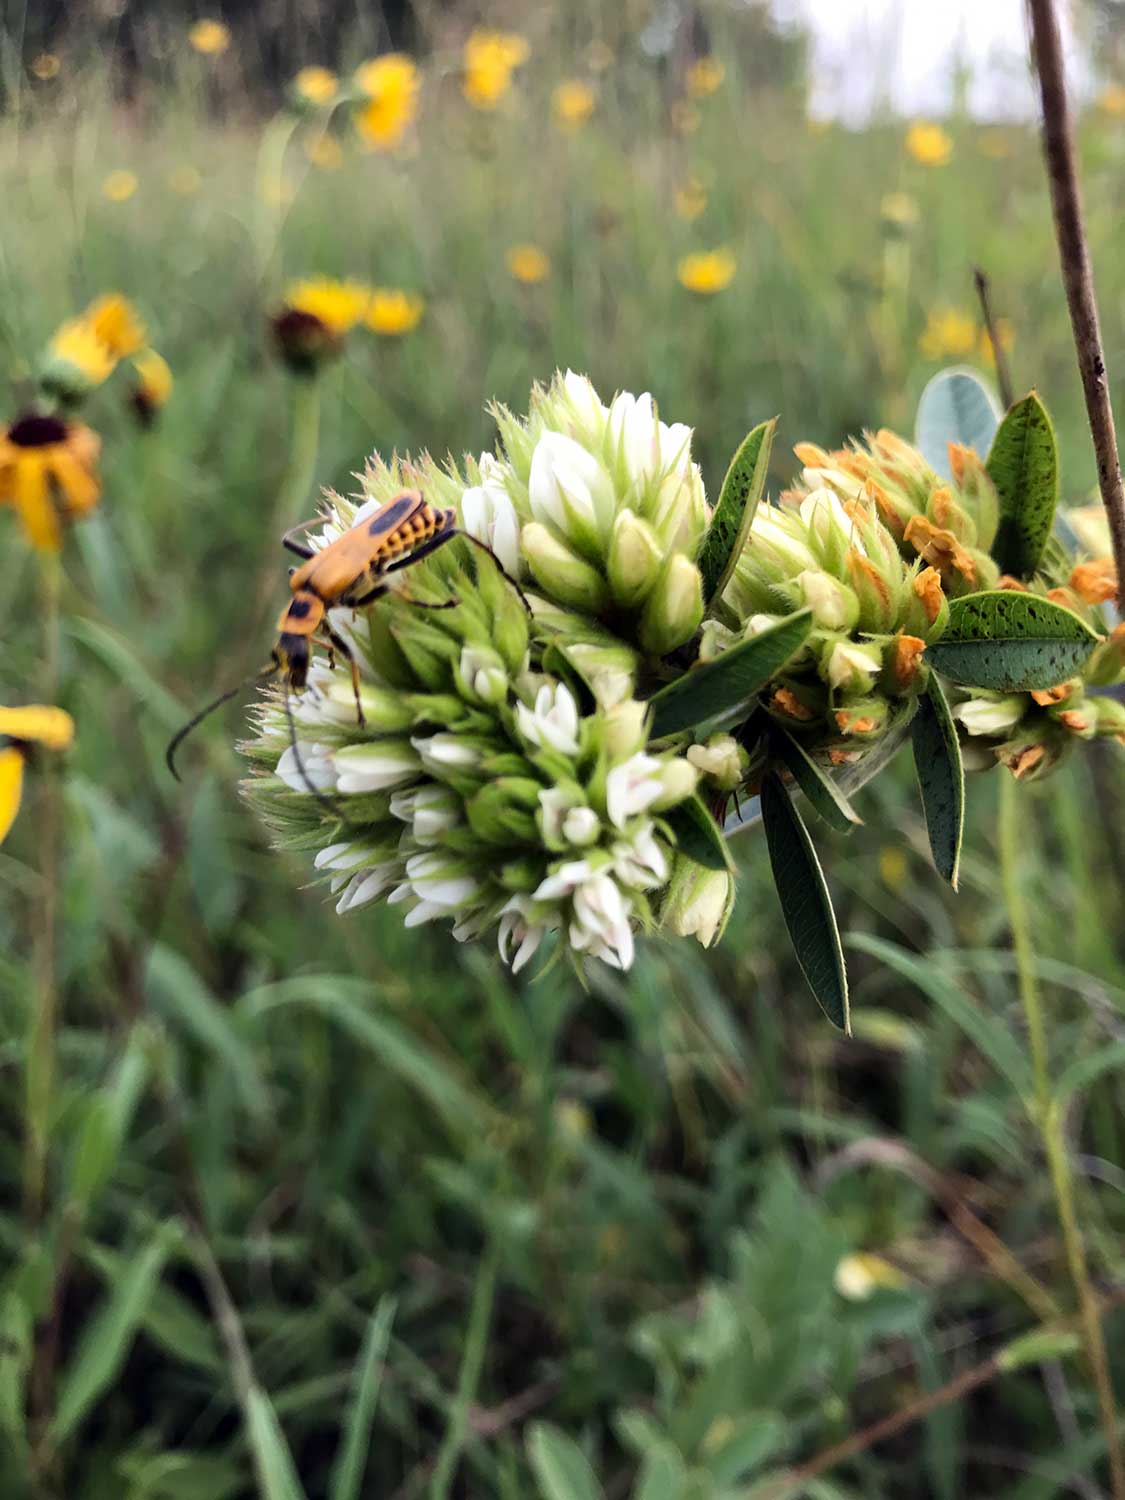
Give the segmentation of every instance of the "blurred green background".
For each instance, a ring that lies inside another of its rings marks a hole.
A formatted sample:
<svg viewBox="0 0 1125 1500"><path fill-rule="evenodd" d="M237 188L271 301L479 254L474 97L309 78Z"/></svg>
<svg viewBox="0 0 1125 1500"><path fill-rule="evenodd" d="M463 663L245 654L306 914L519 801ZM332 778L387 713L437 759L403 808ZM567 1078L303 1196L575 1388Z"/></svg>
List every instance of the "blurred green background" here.
<svg viewBox="0 0 1125 1500"><path fill-rule="evenodd" d="M859 797L865 825L847 838L816 830L852 962L856 1038L845 1042L814 1010L785 939L760 839L740 834L740 899L721 947L644 943L632 974L509 976L490 952L404 931L395 912L369 909L343 921L239 804L238 701L194 741L177 787L161 763L165 740L193 708L263 660L285 578L279 531L316 507L292 491L294 421L311 399L273 357L265 327L291 277L350 275L424 299L418 326L393 337L359 329L320 380L315 480L346 491L370 451L479 452L493 443L489 398L525 409L530 382L572 365L602 389L652 390L665 419L692 423L710 494L748 427L780 412L773 488L796 472L789 445L887 425L909 434L924 381L948 362L991 372L971 287L974 264L990 272L1018 390L1038 386L1060 429L1065 500L1088 501L1094 476L1033 123L981 121L956 108L921 150L907 120L882 114L861 128L809 120L807 39L752 4L513 5L498 13L420 3L378 14L231 11L202 52L176 7L2 11L0 346L8 418L27 402L35 362L55 327L107 290L133 298L176 377L173 397L151 430L137 430L121 379L94 394L84 416L103 436L104 502L64 552L59 697L79 726L69 757L39 762L0 862L0 1455L3 1495L85 1500L344 1500L419 1496L563 1500L1008 1496L1109 1494L1092 1382L1067 1338L806 1482L777 1486L785 1471L959 1376L1032 1327L1074 1311L1047 1175L1025 1105L1029 1075L995 846L996 774L972 778L961 895L934 875L908 766L899 765ZM1122 772L1116 746L1085 747L1049 782L1020 790L1020 867L1093 1277L1109 1298L1124 1276ZM1125 381L1125 75L1108 75L1080 116L1080 150L1111 379ZM326 63L341 75L394 44L419 66L414 108L392 142L355 128L363 101L301 112L284 104L298 67ZM45 679L39 560L0 512L0 701L36 701ZM59 1004L46 1201L27 1197L27 1086L46 953L54 954ZM482 20L528 44L491 109L465 98L463 42ZM52 791L64 797L62 878L53 943L42 867L43 816ZM708 295L682 285L684 256L720 249L734 257L730 284ZM1079 40L1109 64L1109 6L1079 13ZM521 244L542 251L540 280L515 277L509 256ZM1105 1324L1124 1390L1120 1313Z"/></svg>

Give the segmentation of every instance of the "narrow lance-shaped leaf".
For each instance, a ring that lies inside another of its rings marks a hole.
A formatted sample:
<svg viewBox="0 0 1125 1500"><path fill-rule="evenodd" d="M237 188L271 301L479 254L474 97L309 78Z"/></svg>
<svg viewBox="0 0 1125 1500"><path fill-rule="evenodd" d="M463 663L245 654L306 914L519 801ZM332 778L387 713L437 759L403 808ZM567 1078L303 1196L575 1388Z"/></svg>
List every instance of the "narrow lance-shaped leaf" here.
<svg viewBox="0 0 1125 1500"><path fill-rule="evenodd" d="M1051 420L1034 390L1011 407L998 427L985 464L999 496L1000 522L992 550L994 558L1003 571L1024 579L1036 571L1053 524L1059 489L1057 444Z"/></svg>
<svg viewBox="0 0 1125 1500"><path fill-rule="evenodd" d="M734 866L726 840L714 819L698 795L694 795L663 816L672 831L679 851L706 868L734 873Z"/></svg>
<svg viewBox="0 0 1125 1500"><path fill-rule="evenodd" d="M915 427L915 444L932 467L945 479L951 478L947 446L951 442L974 448L979 455L987 453L1000 419L1000 406L994 395L975 372L967 369L947 369L933 376L922 392L917 411Z"/></svg>
<svg viewBox="0 0 1125 1500"><path fill-rule="evenodd" d="M806 609L789 616L762 633L724 652L712 661L696 667L655 695L651 701L653 712L651 735L654 739L686 729L716 717L752 699L803 645L813 627L812 611Z"/></svg>
<svg viewBox="0 0 1125 1500"><path fill-rule="evenodd" d="M527 1449L529 1460L542 1500L601 1500L602 1491L582 1450L575 1441L557 1427L542 1421L531 1426Z"/></svg>
<svg viewBox="0 0 1125 1500"><path fill-rule="evenodd" d="M754 427L739 447L728 468L699 558L704 600L708 607L721 596L742 550L764 488L777 417Z"/></svg>
<svg viewBox="0 0 1125 1500"><path fill-rule="evenodd" d="M964 775L957 732L944 693L936 676L931 672L927 691L922 697L911 727L914 758L932 854L937 871L957 889L964 816Z"/></svg>
<svg viewBox="0 0 1125 1500"><path fill-rule="evenodd" d="M772 771L764 777L761 794L762 815L773 875L786 924L798 961L816 1000L832 1023L850 1035L850 1020L847 975L838 928L824 876L809 835L780 778Z"/></svg>
<svg viewBox="0 0 1125 1500"><path fill-rule="evenodd" d="M782 727L775 725L770 729L770 745L772 753L785 765L817 815L831 827L842 832L847 832L863 822L827 771L814 761L795 738Z"/></svg>
<svg viewBox="0 0 1125 1500"><path fill-rule="evenodd" d="M385 1296L370 1324L357 1366L354 1391L340 1446L330 1481L330 1500L360 1500L374 1416L395 1307L393 1299Z"/></svg>
<svg viewBox="0 0 1125 1500"><path fill-rule="evenodd" d="M1067 680L1083 667L1099 638L1076 614L1062 606L1031 593L1014 590L996 590L964 596L951 602L949 626L939 641L927 649L927 662L944 676L957 683L995 691L1027 691L1052 687Z"/></svg>

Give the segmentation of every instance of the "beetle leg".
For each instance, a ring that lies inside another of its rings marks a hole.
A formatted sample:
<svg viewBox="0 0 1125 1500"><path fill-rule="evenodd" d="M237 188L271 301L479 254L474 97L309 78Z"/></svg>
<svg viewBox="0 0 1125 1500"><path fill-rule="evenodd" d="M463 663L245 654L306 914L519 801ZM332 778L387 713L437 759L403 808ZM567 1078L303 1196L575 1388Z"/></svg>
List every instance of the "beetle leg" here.
<svg viewBox="0 0 1125 1500"><path fill-rule="evenodd" d="M360 678L358 664L351 648L326 622L323 628L328 644L330 656L333 650L341 656L349 665L357 713L357 723L361 728L366 723L360 695Z"/></svg>

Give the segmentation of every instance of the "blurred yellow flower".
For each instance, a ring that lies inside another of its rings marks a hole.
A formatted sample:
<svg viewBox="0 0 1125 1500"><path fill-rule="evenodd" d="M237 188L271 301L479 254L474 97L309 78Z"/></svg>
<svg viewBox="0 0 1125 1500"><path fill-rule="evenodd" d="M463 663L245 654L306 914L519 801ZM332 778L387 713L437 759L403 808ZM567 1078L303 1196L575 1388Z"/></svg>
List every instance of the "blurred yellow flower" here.
<svg viewBox="0 0 1125 1500"><path fill-rule="evenodd" d="M902 1290L909 1285L907 1277L896 1267L882 1257L869 1252L857 1252L844 1256L838 1263L834 1276L834 1286L839 1295L850 1301L866 1301L878 1290Z"/></svg>
<svg viewBox="0 0 1125 1500"><path fill-rule="evenodd" d="M977 141L979 152L988 159L999 160L1008 158L1012 153L1012 142L1008 133L999 129L989 129L982 132Z"/></svg>
<svg viewBox="0 0 1125 1500"><path fill-rule="evenodd" d="M30 71L35 78L41 81L49 81L57 77L61 68L61 63L58 55L45 51L37 55L30 64Z"/></svg>
<svg viewBox="0 0 1125 1500"><path fill-rule="evenodd" d="M737 264L733 253L725 248L708 252L696 252L681 259L677 268L677 275L681 285L686 289L698 295L712 295L727 288L735 275Z"/></svg>
<svg viewBox="0 0 1125 1500"><path fill-rule="evenodd" d="M332 171L338 170L343 166L344 154L340 142L333 136L325 132L306 140L304 146L305 155L311 164L321 170Z"/></svg>
<svg viewBox="0 0 1125 1500"><path fill-rule="evenodd" d="M76 519L92 510L101 496L97 470L100 440L92 430L82 424L66 422L59 417L30 412L20 417L5 431L0 431L0 504L9 503L15 507L30 544L42 550L58 551L62 544L63 522Z"/></svg>
<svg viewBox="0 0 1125 1500"><path fill-rule="evenodd" d="M528 59L530 50L527 41L516 33L478 29L472 32L465 45L463 59L464 73L462 88L465 99L477 109L493 110L509 90L514 70Z"/></svg>
<svg viewBox="0 0 1125 1500"><path fill-rule="evenodd" d="M231 41L231 34L228 27L223 22L213 19L201 19L188 32L189 43L196 51L206 56L213 56L221 54L227 50Z"/></svg>
<svg viewBox="0 0 1125 1500"><path fill-rule="evenodd" d="M595 40L587 47L585 57L586 65L590 71L597 73L605 72L613 65L615 58L612 48L602 40Z"/></svg>
<svg viewBox="0 0 1125 1500"><path fill-rule="evenodd" d="M950 357L963 357L971 353L977 347L978 329L975 319L960 309L946 307L935 309L929 313L925 328L919 340L918 347L925 358L935 360Z"/></svg>
<svg viewBox="0 0 1125 1500"><path fill-rule="evenodd" d="M155 349L147 348L137 354L132 363L136 379L131 398L133 408L142 425L149 426L159 411L166 405L173 388L173 377L169 365Z"/></svg>
<svg viewBox="0 0 1125 1500"><path fill-rule="evenodd" d="M725 66L716 58L709 55L698 58L689 66L686 76L686 86L688 94L694 98L706 97L716 92L725 78Z"/></svg>
<svg viewBox="0 0 1125 1500"><path fill-rule="evenodd" d="M1007 318L996 318L995 323L996 333L1002 350L1009 353L1012 348L1015 340L1014 325ZM987 328L980 330L979 341L979 350L980 356L985 363L991 366L995 364L995 356Z"/></svg>
<svg viewBox="0 0 1125 1500"><path fill-rule="evenodd" d="M401 53L389 53L361 65L355 75L356 86L368 97L369 102L357 113L355 121L357 130L364 143L373 150L390 150L398 145L417 116L419 87L418 69L412 59Z"/></svg>
<svg viewBox="0 0 1125 1500"><path fill-rule="evenodd" d="M137 176L131 171L123 169L117 169L108 174L102 182L102 195L112 203L124 203L135 194L139 185Z"/></svg>
<svg viewBox="0 0 1125 1500"><path fill-rule="evenodd" d="M670 120L673 128L677 133L685 135L693 134L698 129L701 118L699 111L695 105L686 100L680 99L673 101L670 110Z"/></svg>
<svg viewBox="0 0 1125 1500"><path fill-rule="evenodd" d="M425 301L419 296L400 289L375 287L372 291L365 317L366 326L378 335L391 337L403 335L413 330L418 324L425 310Z"/></svg>
<svg viewBox="0 0 1125 1500"><path fill-rule="evenodd" d="M907 858L901 847L894 845L885 845L879 850L878 863L880 877L885 885L892 891L900 891L906 885L909 873L909 866Z"/></svg>
<svg viewBox="0 0 1125 1500"><path fill-rule="evenodd" d="M62 324L52 337L48 349L50 365L43 378L45 387L74 391L76 387L87 389L100 385L112 372L116 363L116 358L86 317L78 317ZM76 380L68 379L71 369L75 374Z"/></svg>
<svg viewBox="0 0 1125 1500"><path fill-rule="evenodd" d="M678 216L688 222L693 222L700 217L707 207L708 195L702 183L696 178L691 178L676 190L674 200L675 210Z"/></svg>
<svg viewBox="0 0 1125 1500"><path fill-rule="evenodd" d="M20 707L0 707L0 784L0 844L6 838L21 804L24 768L28 753L34 746L55 751L65 750L73 743L75 732L74 720L63 710L53 706L33 704Z"/></svg>
<svg viewBox="0 0 1125 1500"><path fill-rule="evenodd" d="M887 223L901 229L908 229L917 223L919 218L919 207L915 198L904 192L891 192L883 196L880 203L881 218Z"/></svg>
<svg viewBox="0 0 1125 1500"><path fill-rule="evenodd" d="M312 105L323 106L333 102L338 89L338 78L332 71L322 66L313 65L302 68L293 79L292 88L294 94L301 100Z"/></svg>
<svg viewBox="0 0 1125 1500"><path fill-rule="evenodd" d="M1103 112L1117 118L1125 117L1125 86L1115 84L1107 86L1098 97L1098 105Z"/></svg>
<svg viewBox="0 0 1125 1500"><path fill-rule="evenodd" d="M564 130L575 131L590 120L595 110L596 100L594 92L590 86L581 80L568 80L561 83L554 89L552 97L552 110L555 121Z"/></svg>
<svg viewBox="0 0 1125 1500"><path fill-rule="evenodd" d="M551 265L548 255L539 247L530 243L521 243L511 247L505 256L506 265L511 275L523 284L535 284L544 281L550 273Z"/></svg>
<svg viewBox="0 0 1125 1500"><path fill-rule="evenodd" d="M905 139L905 149L914 160L925 166L945 166L952 156L953 140L939 124L923 121L918 121L910 126Z"/></svg>
<svg viewBox="0 0 1125 1500"><path fill-rule="evenodd" d="M323 277L315 277L292 282L286 288L283 300L287 310L314 318L336 337L347 332L365 315L372 297L372 289L364 283Z"/></svg>
<svg viewBox="0 0 1125 1500"><path fill-rule="evenodd" d="M168 184L172 191L180 196L191 196L200 190L202 183L201 175L195 167L188 164L183 164L173 169L168 176Z"/></svg>
<svg viewBox="0 0 1125 1500"><path fill-rule="evenodd" d="M99 298L86 309L82 316L114 359L125 358L139 351L144 345L147 336L145 327L132 304L121 293L108 293Z"/></svg>

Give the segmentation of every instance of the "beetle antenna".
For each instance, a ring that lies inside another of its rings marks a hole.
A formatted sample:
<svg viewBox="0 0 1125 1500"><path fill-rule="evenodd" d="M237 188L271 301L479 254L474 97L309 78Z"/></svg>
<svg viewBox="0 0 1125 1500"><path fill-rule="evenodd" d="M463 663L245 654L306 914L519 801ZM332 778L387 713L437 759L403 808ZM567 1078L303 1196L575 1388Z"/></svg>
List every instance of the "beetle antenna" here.
<svg viewBox="0 0 1125 1500"><path fill-rule="evenodd" d="M296 730L296 725L292 710L290 698L289 681L287 676L284 683L284 709L290 733L290 742L299 775L310 795L320 804L327 809L346 827L352 827L350 820L343 814L338 803L323 792L313 781L300 755Z"/></svg>
<svg viewBox="0 0 1125 1500"><path fill-rule="evenodd" d="M280 669L277 661L273 660L269 665L257 673L243 680L224 692L208 704L184 724L168 743L165 753L165 761L174 779L180 781L180 777L175 764L175 757L181 743L208 716L252 683L263 681L277 674Z"/></svg>

